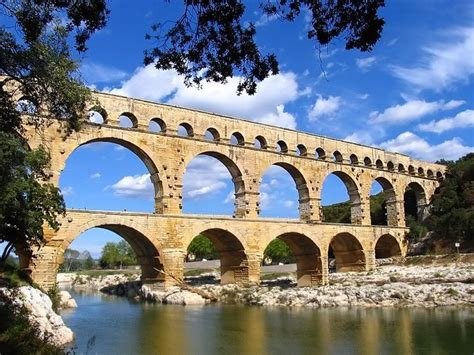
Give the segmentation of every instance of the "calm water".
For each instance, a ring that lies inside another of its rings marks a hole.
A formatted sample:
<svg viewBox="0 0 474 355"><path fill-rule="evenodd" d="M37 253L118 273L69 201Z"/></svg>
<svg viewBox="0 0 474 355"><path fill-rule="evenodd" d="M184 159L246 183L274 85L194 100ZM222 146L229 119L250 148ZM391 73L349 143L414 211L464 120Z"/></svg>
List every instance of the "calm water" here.
<svg viewBox="0 0 474 355"><path fill-rule="evenodd" d="M87 350L87 342L91 343L89 354L288 354L469 354L474 354L474 309L409 310L405 309L332 309L321 310L208 305L187 307L141 304L130 302L126 299L94 293L79 293L70 291L78 304L78 309L65 311L61 314L67 325L72 328L77 338L75 354L84 354Z"/></svg>

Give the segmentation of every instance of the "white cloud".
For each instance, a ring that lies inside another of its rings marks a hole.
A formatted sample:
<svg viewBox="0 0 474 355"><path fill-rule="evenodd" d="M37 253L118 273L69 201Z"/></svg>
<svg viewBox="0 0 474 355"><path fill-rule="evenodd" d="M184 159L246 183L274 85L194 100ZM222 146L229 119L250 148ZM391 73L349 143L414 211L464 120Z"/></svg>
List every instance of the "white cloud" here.
<svg viewBox="0 0 474 355"><path fill-rule="evenodd" d="M99 179L101 176L101 174L97 172L97 173L92 174L90 175L90 179Z"/></svg>
<svg viewBox="0 0 474 355"><path fill-rule="evenodd" d="M125 176L116 183L112 185L105 188L105 190L112 189L115 195L121 197L142 198L153 199L154 193L154 188L151 182L149 174L142 174L144 175Z"/></svg>
<svg viewBox="0 0 474 355"><path fill-rule="evenodd" d="M274 14L269 16L266 14L262 14L260 18L255 22L255 27L261 27L266 25L269 23L274 21L279 18L279 16L278 14Z"/></svg>
<svg viewBox="0 0 474 355"><path fill-rule="evenodd" d="M85 80L90 84L101 83L105 83L117 81L122 80L127 76L127 73L121 70L114 68L95 63L89 63L83 63L80 68Z"/></svg>
<svg viewBox="0 0 474 355"><path fill-rule="evenodd" d="M360 59L356 59L356 64L359 69L366 71L376 63L377 59L375 56L373 56L369 57Z"/></svg>
<svg viewBox="0 0 474 355"><path fill-rule="evenodd" d="M418 125L418 129L425 131L437 133L441 133L452 129L459 128L474 127L474 110L469 109L464 111L460 112L453 117L450 117L439 120L433 120L428 123Z"/></svg>
<svg viewBox="0 0 474 355"><path fill-rule="evenodd" d="M67 186L63 188L61 188L61 192L63 196L69 196L73 194L73 187L71 186Z"/></svg>
<svg viewBox="0 0 474 355"><path fill-rule="evenodd" d="M373 132L367 131L357 131L348 136L347 136L342 140L355 143L367 145L371 145L374 143L373 140Z"/></svg>
<svg viewBox="0 0 474 355"><path fill-rule="evenodd" d="M454 160L470 152L474 151L474 147L467 146L463 145L462 140L456 137L450 140L448 140L436 145L431 145L425 140L411 132L408 131L401 134L394 139L381 143L380 146L385 149L409 155L413 157L430 161L434 161L441 159Z"/></svg>
<svg viewBox="0 0 474 355"><path fill-rule="evenodd" d="M361 94L357 96L359 99L364 100L368 99L370 95L367 93L363 94Z"/></svg>
<svg viewBox="0 0 474 355"><path fill-rule="evenodd" d="M413 100L405 102L404 104L389 107L382 112L374 111L370 113L370 118L373 123L401 124L416 120L422 117L441 110L449 110L460 106L465 103L465 101L457 100L452 100L446 103L443 100L439 101L429 102L422 100Z"/></svg>
<svg viewBox="0 0 474 355"><path fill-rule="evenodd" d="M398 42L399 38L397 37L398 38L394 38L388 42L387 43L387 47L390 47L394 45Z"/></svg>
<svg viewBox="0 0 474 355"><path fill-rule="evenodd" d="M309 113L309 117L311 121L316 120L321 117L329 117L337 112L342 102L341 98L337 96L330 96L326 99L319 95L318 94L318 98Z"/></svg>
<svg viewBox="0 0 474 355"><path fill-rule="evenodd" d="M140 98L177 105L244 118L264 123L275 124L283 127L296 128L296 121L293 115L285 111L285 104L296 100L300 94L295 74L291 72L277 74L266 79L258 84L257 93L251 96L244 93L237 95L236 90L241 77L231 77L225 85L213 82L204 82L201 89L194 87L186 87L183 82L183 78L172 70L165 71L156 69L151 65L137 69L131 78L123 83L120 88L106 89L105 91L115 94ZM304 89L301 93L307 93Z"/></svg>
<svg viewBox="0 0 474 355"><path fill-rule="evenodd" d="M290 208L293 206L294 206L294 201L290 200L285 200L283 204L285 206L283 207Z"/></svg>
<svg viewBox="0 0 474 355"><path fill-rule="evenodd" d="M395 76L420 89L429 89L437 91L451 87L458 82L468 82L471 75L474 74L474 62L473 58L474 48L474 27L467 28L459 28L444 32L447 38L445 42L437 43L423 49L425 56L422 57L418 66L410 68L398 66L393 66L392 71Z"/></svg>
<svg viewBox="0 0 474 355"><path fill-rule="evenodd" d="M186 170L183 180L183 193L185 197L192 198L214 193L222 190L228 187L228 182L231 182L231 175L224 165L214 158L205 156L198 156L190 162L186 169ZM224 202L226 202L229 196L227 196Z"/></svg>

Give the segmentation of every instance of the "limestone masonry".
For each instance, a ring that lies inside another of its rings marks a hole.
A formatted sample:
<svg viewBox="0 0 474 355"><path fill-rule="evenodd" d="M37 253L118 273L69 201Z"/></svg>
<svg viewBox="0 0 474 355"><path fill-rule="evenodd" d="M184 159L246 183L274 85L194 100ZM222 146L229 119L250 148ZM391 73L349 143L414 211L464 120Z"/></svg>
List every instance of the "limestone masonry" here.
<svg viewBox="0 0 474 355"><path fill-rule="evenodd" d="M79 132L65 133L63 121L55 120L41 128L25 125L28 142L31 148L43 145L48 148L51 156L50 179L56 186L69 156L79 146L94 142L113 142L130 149L143 161L149 171L155 194L155 213L141 213L69 210L58 232L46 229L47 244L30 257L17 246L22 267L31 268L33 280L46 288L53 284L65 250L74 239L90 228L99 227L114 231L128 241L138 255L144 282L169 286L183 278L183 263L188 245L196 235L203 234L210 238L220 253L222 283L258 283L263 252L270 241L278 237L288 244L297 258L297 274L299 287L327 283L329 248L334 252L337 271L368 270L375 266L375 257L404 256L407 248L404 203L404 194L408 189L415 193L419 218L426 214L426 207L445 172L444 166L416 160L404 155L375 148L310 134L188 109L106 94L94 93L102 108L90 108L102 114L103 124L84 122ZM235 186L235 207L233 216L182 215L183 176L188 163L199 154L216 158L228 168ZM263 174L272 164L285 169L294 179L299 196L299 220L259 218L259 185ZM323 182L331 172L341 178L348 190L351 206L351 224L329 224L322 220L320 197ZM375 179L381 184L387 197L387 226L372 226L370 216L370 187ZM134 126L126 129L120 126L119 116L127 116ZM152 120L160 132L151 131L149 125Z"/></svg>

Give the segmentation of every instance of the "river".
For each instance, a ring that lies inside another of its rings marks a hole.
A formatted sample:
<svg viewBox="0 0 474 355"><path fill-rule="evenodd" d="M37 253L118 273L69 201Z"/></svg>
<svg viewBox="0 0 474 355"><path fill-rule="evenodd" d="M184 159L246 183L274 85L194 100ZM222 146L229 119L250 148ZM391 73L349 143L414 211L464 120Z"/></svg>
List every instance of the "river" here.
<svg viewBox="0 0 474 355"><path fill-rule="evenodd" d="M340 309L272 308L226 305L180 306L145 304L132 302L126 299L94 292L77 292L69 290L78 305L77 309L65 310L61 314L65 322L75 333L77 340L74 351L78 354L288 354L474 354L474 313L471 308L455 309L379 309Z"/></svg>

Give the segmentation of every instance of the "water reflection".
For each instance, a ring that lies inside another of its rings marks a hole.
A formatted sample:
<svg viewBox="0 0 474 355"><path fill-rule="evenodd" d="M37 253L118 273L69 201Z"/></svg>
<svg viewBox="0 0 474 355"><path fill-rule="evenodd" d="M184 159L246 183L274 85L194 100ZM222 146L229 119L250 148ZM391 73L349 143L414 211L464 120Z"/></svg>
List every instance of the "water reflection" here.
<svg viewBox="0 0 474 355"><path fill-rule="evenodd" d="M267 308L236 306L166 306L134 303L123 299L98 294L74 293L74 297L79 305L78 309L62 313L63 317L77 336L77 353L85 353L87 341L93 336L97 338L92 353L137 354L340 354L416 354L420 353L439 354L472 354L474 347L474 315L471 309L438 309L434 310L412 309L347 309Z"/></svg>

